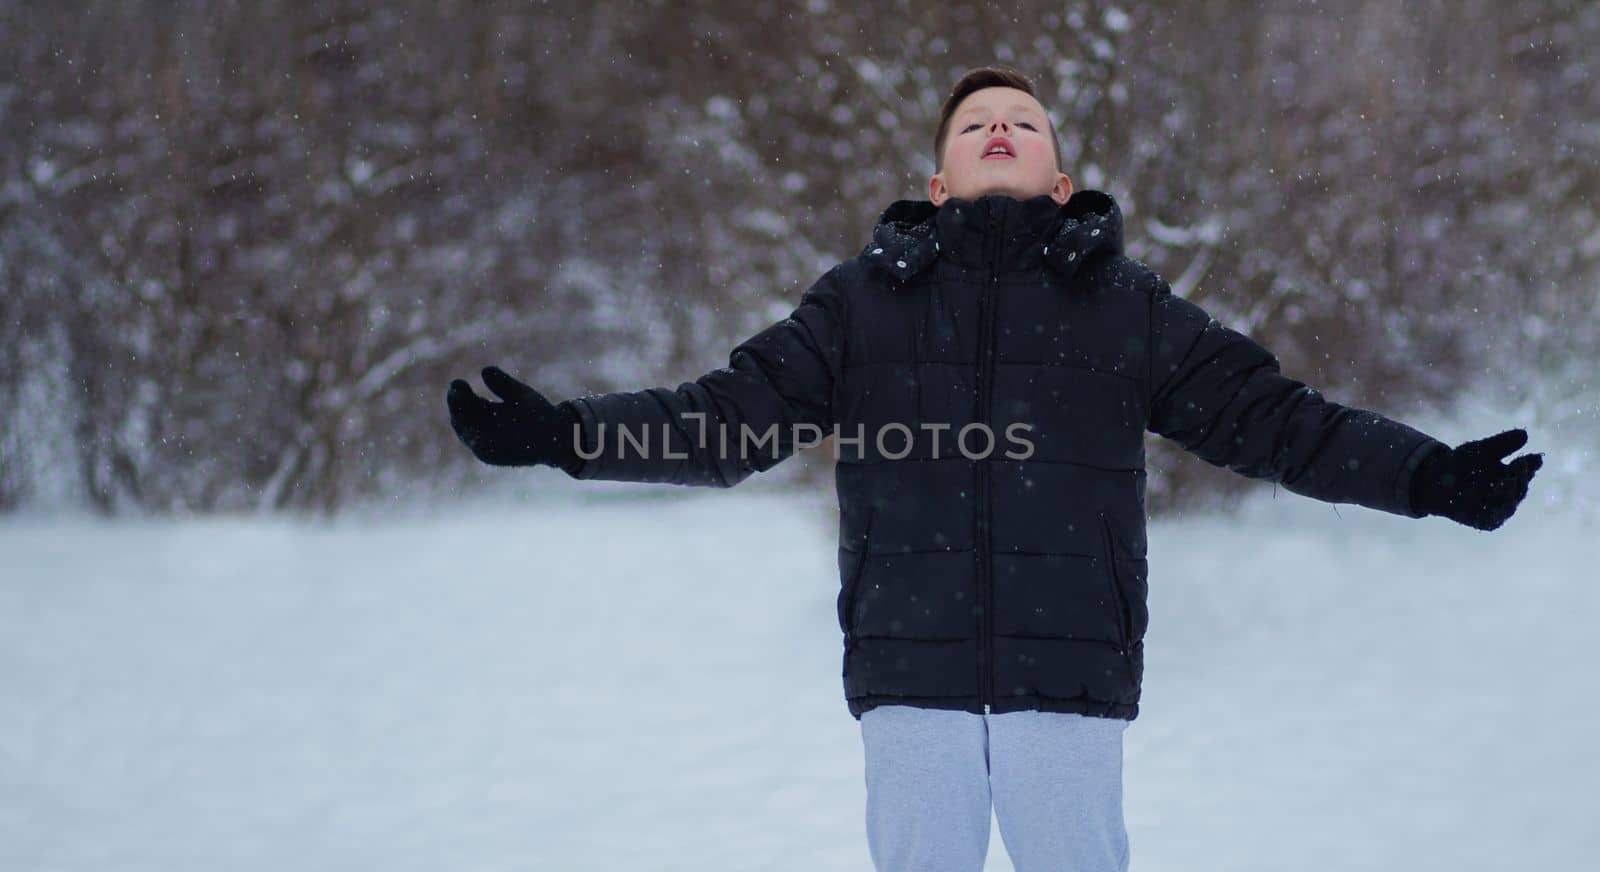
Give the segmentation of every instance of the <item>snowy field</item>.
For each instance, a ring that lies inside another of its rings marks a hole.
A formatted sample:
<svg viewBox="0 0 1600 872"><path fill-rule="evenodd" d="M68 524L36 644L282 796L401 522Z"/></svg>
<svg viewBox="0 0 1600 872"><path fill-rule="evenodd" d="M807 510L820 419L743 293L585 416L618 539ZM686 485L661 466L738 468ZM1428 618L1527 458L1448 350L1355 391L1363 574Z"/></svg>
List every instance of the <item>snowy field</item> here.
<svg viewBox="0 0 1600 872"><path fill-rule="evenodd" d="M25 872L369 870L868 870L859 728L842 701L830 498L788 499L748 485L726 492L571 482L542 469L515 473L542 492L532 498L316 523L231 519L115 523L40 518L0 520L0 870ZM1151 525L1152 609L1143 710L1126 734L1126 811L1134 870L1583 870L1600 863L1600 703L1596 523L1552 499L1542 477L1516 518L1490 535L1435 518L1414 521L1351 506L1333 507L1264 486L1236 522L1198 516ZM995 829L988 869L1012 869Z"/></svg>

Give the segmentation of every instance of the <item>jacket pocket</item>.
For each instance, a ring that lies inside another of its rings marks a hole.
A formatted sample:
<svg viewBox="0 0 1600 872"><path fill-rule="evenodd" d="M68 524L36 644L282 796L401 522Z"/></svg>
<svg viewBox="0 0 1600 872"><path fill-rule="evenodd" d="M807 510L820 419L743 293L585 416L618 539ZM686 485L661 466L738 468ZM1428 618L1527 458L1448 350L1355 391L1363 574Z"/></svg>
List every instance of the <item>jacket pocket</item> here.
<svg viewBox="0 0 1600 872"><path fill-rule="evenodd" d="M1106 571L1106 578L1110 587L1111 599L1116 615L1118 635L1117 644L1124 654L1127 653L1132 633L1128 620L1129 611L1117 569L1115 544L1109 520L1102 511L1099 516L1102 533Z"/></svg>
<svg viewBox="0 0 1600 872"><path fill-rule="evenodd" d="M847 648L853 643L855 627L854 614L859 583L870 548L871 534L875 511L869 510L858 551L855 555L847 573L838 600L838 619L844 634Z"/></svg>

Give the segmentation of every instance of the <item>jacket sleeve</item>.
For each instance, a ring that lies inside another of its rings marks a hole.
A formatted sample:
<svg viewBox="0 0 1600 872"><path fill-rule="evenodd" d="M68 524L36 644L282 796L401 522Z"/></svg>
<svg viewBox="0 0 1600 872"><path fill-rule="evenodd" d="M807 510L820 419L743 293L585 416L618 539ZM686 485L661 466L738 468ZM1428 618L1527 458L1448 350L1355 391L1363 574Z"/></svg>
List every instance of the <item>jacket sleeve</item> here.
<svg viewBox="0 0 1600 872"><path fill-rule="evenodd" d="M580 421L583 459L573 478L729 488L791 456L798 447L817 443L832 431L832 391L839 366L842 329L841 264L828 271L803 293L794 312L735 346L726 365L673 389L662 387L568 399Z"/></svg>
<svg viewBox="0 0 1600 872"><path fill-rule="evenodd" d="M1167 282L1151 270L1143 278L1150 304L1150 431L1173 440L1211 464L1254 478L1277 481L1293 492L1329 503L1351 503L1409 517L1423 517L1411 505L1411 478L1423 458L1446 444L1409 426L1364 409L1349 407L1327 400L1315 389L1281 374L1277 357L1245 335L1221 324L1199 306L1172 293Z"/></svg>

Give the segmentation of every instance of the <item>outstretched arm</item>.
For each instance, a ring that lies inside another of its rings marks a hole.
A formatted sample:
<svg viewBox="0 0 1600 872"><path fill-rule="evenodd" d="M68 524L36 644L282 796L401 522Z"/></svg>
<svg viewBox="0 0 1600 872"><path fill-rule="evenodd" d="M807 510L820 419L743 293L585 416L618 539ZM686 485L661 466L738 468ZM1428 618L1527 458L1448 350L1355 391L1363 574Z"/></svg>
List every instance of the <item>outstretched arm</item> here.
<svg viewBox="0 0 1600 872"><path fill-rule="evenodd" d="M1277 481L1295 493L1330 503L1352 503L1413 518L1425 515L1412 506L1412 484L1415 472L1430 455L1449 446L1420 431L1376 413L1328 401L1313 388L1281 374L1278 359L1255 341L1211 318L1201 307L1172 293L1167 282L1151 270L1144 278L1150 306L1151 397L1148 429L1173 440L1206 461L1250 477Z"/></svg>
<svg viewBox="0 0 1600 872"><path fill-rule="evenodd" d="M793 313L734 347L727 364L675 389L660 388L578 397L560 405L571 408L582 425L585 457L574 478L729 487L788 458L804 440L819 441L828 431L833 420L832 391L839 364L842 324L841 267L834 267L805 291Z"/></svg>

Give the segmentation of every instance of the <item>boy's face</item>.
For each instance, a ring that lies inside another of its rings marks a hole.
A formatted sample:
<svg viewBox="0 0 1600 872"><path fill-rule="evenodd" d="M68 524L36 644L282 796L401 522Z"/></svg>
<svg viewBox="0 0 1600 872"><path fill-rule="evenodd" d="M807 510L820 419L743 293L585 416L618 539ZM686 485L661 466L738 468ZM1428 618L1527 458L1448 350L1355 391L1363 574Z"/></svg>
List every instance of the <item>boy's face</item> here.
<svg viewBox="0 0 1600 872"><path fill-rule="evenodd" d="M988 194L1005 195L1019 200L1048 194L1058 203L1065 203L1073 191L1071 179L1057 168L1048 119L1041 104L1028 93L1005 86L979 89L963 99L952 116L946 134L940 171L929 179L929 200L938 207L952 196L969 201ZM989 154L992 145L1005 145L1011 155Z"/></svg>

